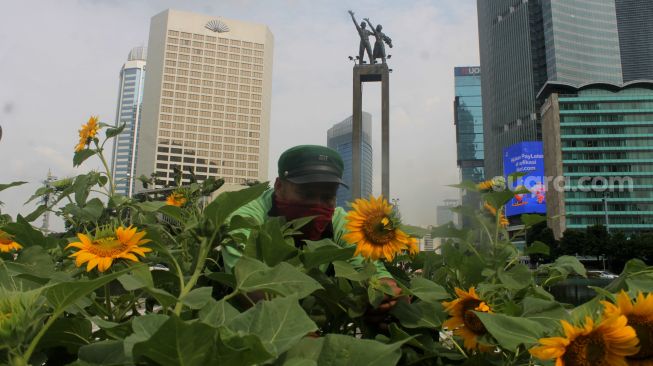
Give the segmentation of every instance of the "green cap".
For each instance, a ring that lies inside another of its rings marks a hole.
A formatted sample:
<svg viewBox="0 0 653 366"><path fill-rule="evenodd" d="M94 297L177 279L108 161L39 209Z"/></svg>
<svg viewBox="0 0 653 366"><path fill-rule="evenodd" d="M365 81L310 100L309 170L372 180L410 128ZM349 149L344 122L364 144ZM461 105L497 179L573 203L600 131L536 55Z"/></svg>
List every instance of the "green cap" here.
<svg viewBox="0 0 653 366"><path fill-rule="evenodd" d="M291 148L282 153L278 162L278 173L280 178L284 179L296 184L314 183L331 182L346 185L342 180L344 166L343 161L338 152L328 147L316 145L299 145Z"/></svg>

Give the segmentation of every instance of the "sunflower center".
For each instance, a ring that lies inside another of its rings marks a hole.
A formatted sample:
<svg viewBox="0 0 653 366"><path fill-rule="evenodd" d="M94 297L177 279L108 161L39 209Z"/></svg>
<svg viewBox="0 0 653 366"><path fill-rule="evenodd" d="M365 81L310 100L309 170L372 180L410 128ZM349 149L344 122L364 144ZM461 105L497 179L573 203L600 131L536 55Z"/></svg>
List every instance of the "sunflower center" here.
<svg viewBox="0 0 653 366"><path fill-rule="evenodd" d="M476 310L482 305L486 306L485 303L477 300L473 300L468 302L463 309L463 320L464 326L476 334L481 335L487 333L487 330L479 318L474 312ZM479 309L478 310L484 311L485 310Z"/></svg>
<svg viewBox="0 0 653 366"><path fill-rule="evenodd" d="M395 236L394 231L389 224L389 221L385 215L382 213L370 217L363 225L362 229L368 239L374 244L382 245L387 243L393 240Z"/></svg>
<svg viewBox="0 0 653 366"><path fill-rule="evenodd" d="M3 237L0 237L0 244L5 245L10 245L13 241L11 239Z"/></svg>
<svg viewBox="0 0 653 366"><path fill-rule="evenodd" d="M113 257L113 256L124 252L128 250L128 246L122 243L113 237L107 237L94 240L92 244L87 249L91 253L97 256L102 257Z"/></svg>
<svg viewBox="0 0 653 366"><path fill-rule="evenodd" d="M653 358L653 321L647 317L628 315L628 325L634 328L639 339L640 350L637 354L627 357L631 359L642 360Z"/></svg>
<svg viewBox="0 0 653 366"><path fill-rule="evenodd" d="M564 366L609 366L605 357L606 355L606 345L602 337L597 334L592 334L585 336L580 336L570 343L563 356Z"/></svg>

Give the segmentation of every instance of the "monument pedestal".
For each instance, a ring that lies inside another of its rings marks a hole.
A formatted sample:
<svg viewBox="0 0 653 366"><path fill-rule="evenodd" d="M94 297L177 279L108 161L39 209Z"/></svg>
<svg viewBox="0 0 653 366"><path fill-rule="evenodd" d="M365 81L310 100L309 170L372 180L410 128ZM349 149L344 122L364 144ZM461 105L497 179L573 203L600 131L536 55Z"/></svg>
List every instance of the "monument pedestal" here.
<svg viewBox="0 0 653 366"><path fill-rule="evenodd" d="M381 82L382 90L382 111L381 115L382 135L382 195L386 200L390 201L389 190L389 82L389 69L387 64L383 63L369 65L365 64L356 64L353 69L353 102L352 125L352 201L361 197L361 187L362 129L362 84L365 82Z"/></svg>

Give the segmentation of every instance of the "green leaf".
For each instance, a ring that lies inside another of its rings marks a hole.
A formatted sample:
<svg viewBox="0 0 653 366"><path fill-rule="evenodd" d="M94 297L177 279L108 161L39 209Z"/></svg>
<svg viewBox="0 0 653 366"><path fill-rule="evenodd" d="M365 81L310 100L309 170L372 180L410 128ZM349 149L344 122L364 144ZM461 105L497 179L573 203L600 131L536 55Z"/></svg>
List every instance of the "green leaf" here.
<svg viewBox="0 0 653 366"><path fill-rule="evenodd" d="M316 324L308 317L303 309L298 303L297 297L291 296L287 297L277 298L270 301L262 301L257 303L256 306L237 316L227 325L232 331L254 334L258 336L268 351L274 356L278 356L289 349L308 333L317 330Z"/></svg>
<svg viewBox="0 0 653 366"><path fill-rule="evenodd" d="M213 327L218 327L224 324L240 314L237 310L226 301L224 300L217 301L211 298L207 304L199 311L198 317L200 321Z"/></svg>
<svg viewBox="0 0 653 366"><path fill-rule="evenodd" d="M125 129L126 125L124 122L123 124L117 127L109 128L106 131L106 137L107 139L118 135Z"/></svg>
<svg viewBox="0 0 653 366"><path fill-rule="evenodd" d="M521 316L538 322L544 327L548 329L550 333L559 328L560 324L560 320L569 320L569 312L561 304L556 301L543 299L532 297L525 297L522 303L523 311Z"/></svg>
<svg viewBox="0 0 653 366"><path fill-rule="evenodd" d="M159 212L169 217L178 221L183 221L183 210L179 207L171 205L166 205L159 208L158 211Z"/></svg>
<svg viewBox="0 0 653 366"><path fill-rule="evenodd" d="M242 257L235 265L234 273L236 278L237 287L240 291L245 293L257 291L268 291L283 296L287 296L296 294L300 299L323 287L317 281L305 274L286 262L282 262L271 268L263 263L248 257Z"/></svg>
<svg viewBox="0 0 653 366"><path fill-rule="evenodd" d="M422 328L437 329L441 328L442 320L448 317L440 303L431 303L423 301L409 304L399 300L391 312L405 328Z"/></svg>
<svg viewBox="0 0 653 366"><path fill-rule="evenodd" d="M155 212L160 210L167 205L166 202L162 201L146 201L135 205L141 210L145 212Z"/></svg>
<svg viewBox="0 0 653 366"><path fill-rule="evenodd" d="M502 283L509 289L515 290L519 290L524 288L530 285L533 281L533 277L530 269L524 264L519 263L514 265L508 271L504 271L502 267L500 267L498 272L498 276Z"/></svg>
<svg viewBox="0 0 653 366"><path fill-rule="evenodd" d="M548 255L550 254L550 249L548 245L540 241L535 241L530 245L525 248L524 254L527 255L539 254Z"/></svg>
<svg viewBox="0 0 653 366"><path fill-rule="evenodd" d="M215 329L205 324L197 322L187 323L173 315L146 341L134 344L133 351L134 360L138 362L146 359L163 366L175 366L179 365L190 366L203 366L207 364L212 354L213 348L217 337L217 333Z"/></svg>
<svg viewBox="0 0 653 366"><path fill-rule="evenodd" d="M56 309L55 313L64 309L95 290L116 279L122 275L131 271L131 267L126 269L103 275L96 279L83 281L81 280L60 283L52 286L45 291L45 295L52 307Z"/></svg>
<svg viewBox="0 0 653 366"><path fill-rule="evenodd" d="M147 315L138 316L133 319L132 324L133 333L124 339L124 346L125 352L131 359L134 345L138 343L147 341L153 335L165 324L169 317L161 314L145 314Z"/></svg>
<svg viewBox="0 0 653 366"><path fill-rule="evenodd" d="M78 354L79 360L84 362L84 365L118 366L131 364L130 358L125 354L124 345L122 340L104 340L81 347Z"/></svg>
<svg viewBox="0 0 653 366"><path fill-rule="evenodd" d="M547 220L546 215L536 214L522 214L521 216L521 220L526 227L530 227L542 222L544 222Z"/></svg>
<svg viewBox="0 0 653 366"><path fill-rule="evenodd" d="M405 342L399 342L391 344L386 344L376 341L364 339L360 339L350 336L335 334L328 334L325 338L323 344L317 363L319 366L358 366L363 365L386 366L392 366L396 365L401 356L400 346Z"/></svg>
<svg viewBox="0 0 653 366"><path fill-rule="evenodd" d="M422 301L434 303L439 303L441 300L449 298L448 292L441 286L427 279L418 277L411 280L410 292L414 295L421 299Z"/></svg>
<svg viewBox="0 0 653 366"><path fill-rule="evenodd" d="M501 314L479 312L475 312L487 330L497 341L501 347L514 352L522 343L527 348L538 343L538 339L544 335L546 329L539 322L525 318L508 316Z"/></svg>
<svg viewBox="0 0 653 366"><path fill-rule="evenodd" d="M102 215L104 208L102 201L97 198L93 198L87 202L82 211L84 218L89 221L98 221Z"/></svg>
<svg viewBox="0 0 653 366"><path fill-rule="evenodd" d="M36 191L24 204L27 204L34 200L34 199L39 198L47 194L50 194L54 192L54 188L52 187L47 186L43 186L39 188ZM2 190L1 188L0 191Z"/></svg>
<svg viewBox="0 0 653 366"><path fill-rule="evenodd" d="M361 271L357 271L355 267L351 263L343 261L334 261L333 264L335 272L335 277L345 278L354 281L364 281L368 279L376 273L376 267L370 262L366 263Z"/></svg>
<svg viewBox="0 0 653 366"><path fill-rule="evenodd" d="M16 186L18 186L28 183L24 181L16 181L6 184L0 184L0 191Z"/></svg>
<svg viewBox="0 0 653 366"><path fill-rule="evenodd" d="M206 305L212 298L212 287L200 287L194 289L181 299L182 303L192 309L200 309Z"/></svg>
<svg viewBox="0 0 653 366"><path fill-rule="evenodd" d="M85 149L78 152L75 152L73 160L73 166L75 167L79 166L86 160L97 153L96 152L95 150L87 149Z"/></svg>
<svg viewBox="0 0 653 366"><path fill-rule="evenodd" d="M124 288L125 290L130 291L148 287L154 287L154 282L150 271L148 266L144 265L136 265L138 266L129 267L132 269L131 273L126 274L119 277L118 280Z"/></svg>
<svg viewBox="0 0 653 366"><path fill-rule="evenodd" d="M32 222L37 219L45 213L48 209L47 205L43 204L38 206L35 210L26 216L25 215L25 220L29 222Z"/></svg>
<svg viewBox="0 0 653 366"><path fill-rule="evenodd" d="M567 272L571 273L575 273L584 277L586 277L586 270L582 263L575 257L571 256L562 256L557 258L553 264L554 267L564 268Z"/></svg>
<svg viewBox="0 0 653 366"><path fill-rule="evenodd" d="M306 247L303 251L300 256L305 268L309 269L317 267L323 264L330 263L334 261L343 261L352 258L355 251L355 246L341 247L337 245L330 239L324 239L320 241L308 241Z"/></svg>
<svg viewBox="0 0 653 366"><path fill-rule="evenodd" d="M279 218L269 218L261 227L255 241L248 244L245 250L246 255L257 257L269 266L273 266L279 263L295 256L298 252L294 245L291 245L286 242L283 235Z"/></svg>
<svg viewBox="0 0 653 366"><path fill-rule="evenodd" d="M236 365L241 366L256 365L260 365L274 357L268 352L258 337L252 334L238 335L224 326L219 329L219 339L216 345L216 351L213 356L211 364L220 365Z"/></svg>
<svg viewBox="0 0 653 366"><path fill-rule="evenodd" d="M45 349L57 347L65 347L68 353L76 354L80 347L91 342L92 330L91 322L85 319L79 318L58 318L46 332L38 344L37 349Z"/></svg>
<svg viewBox="0 0 653 366"><path fill-rule="evenodd" d="M228 192L224 192L221 194L204 209L204 216L210 220L217 227L223 224L228 217L240 207L259 197L268 187L268 183L263 183L238 191Z"/></svg>

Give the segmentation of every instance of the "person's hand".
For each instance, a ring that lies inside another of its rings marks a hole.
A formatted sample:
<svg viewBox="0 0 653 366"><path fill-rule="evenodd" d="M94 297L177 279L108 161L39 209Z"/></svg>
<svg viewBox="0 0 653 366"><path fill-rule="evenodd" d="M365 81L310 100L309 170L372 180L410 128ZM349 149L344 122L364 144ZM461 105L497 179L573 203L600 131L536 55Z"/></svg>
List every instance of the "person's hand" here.
<svg viewBox="0 0 653 366"><path fill-rule="evenodd" d="M380 329L385 330L388 328L388 324L391 320L389 317L388 312L392 310L396 305L398 301L411 302L408 296L402 296L402 291L395 280L390 278L381 278L379 281L391 289L393 296L385 294L383 300L377 308L368 310L365 317L367 322L376 326Z"/></svg>

